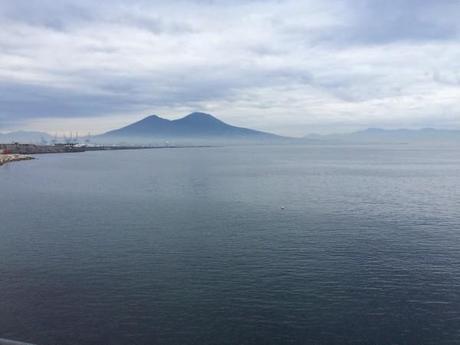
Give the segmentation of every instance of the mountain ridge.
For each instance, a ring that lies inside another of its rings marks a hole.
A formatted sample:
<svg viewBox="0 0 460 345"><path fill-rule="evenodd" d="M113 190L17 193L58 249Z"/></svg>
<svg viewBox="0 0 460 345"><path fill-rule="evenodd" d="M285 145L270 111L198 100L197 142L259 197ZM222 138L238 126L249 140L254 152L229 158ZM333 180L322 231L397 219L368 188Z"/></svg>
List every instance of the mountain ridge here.
<svg viewBox="0 0 460 345"><path fill-rule="evenodd" d="M274 134L231 125L224 122L210 114L199 112L193 112L183 117L172 120L165 119L157 115L150 115L136 122L121 128L109 131L99 136L100 139L145 139L178 140L183 139L206 140L261 140L263 141L280 139L284 138Z"/></svg>
<svg viewBox="0 0 460 345"><path fill-rule="evenodd" d="M358 142L391 142L442 141L456 141L460 142L460 130L439 129L433 128L407 129L403 128L395 129L373 128L369 128L349 133L333 134L320 135L318 134L311 134L304 136L302 140L332 141L349 142L357 141Z"/></svg>

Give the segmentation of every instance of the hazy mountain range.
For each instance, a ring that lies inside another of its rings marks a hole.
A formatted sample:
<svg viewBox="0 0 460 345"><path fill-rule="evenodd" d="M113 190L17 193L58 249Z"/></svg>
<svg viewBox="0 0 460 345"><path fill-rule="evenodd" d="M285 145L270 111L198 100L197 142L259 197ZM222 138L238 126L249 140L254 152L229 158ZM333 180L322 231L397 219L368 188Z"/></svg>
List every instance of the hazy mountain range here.
<svg viewBox="0 0 460 345"><path fill-rule="evenodd" d="M460 143L460 130L444 130L428 128L416 130L403 129L389 130L373 128L346 134L331 134L325 135L311 134L301 138L291 138L260 131L230 125L209 114L196 112L175 120L170 120L162 118L156 115L152 115L130 125L89 138L80 138L81 142L89 139L94 143L100 143L115 144L119 143L148 144L163 144L167 142L182 144L196 144L217 143L221 144L241 142L246 143L378 143L442 142L451 142ZM51 143L54 138L46 132L17 131L8 133L0 133L0 143L18 142L23 143Z"/></svg>
<svg viewBox="0 0 460 345"><path fill-rule="evenodd" d="M122 128L110 131L95 138L95 140L112 141L150 141L154 140L173 141L207 141L218 142L249 141L264 142L281 140L286 138L273 134L264 132L230 125L209 114L196 112L175 120L170 120L162 118L156 115L152 115L132 124Z"/></svg>
<svg viewBox="0 0 460 345"><path fill-rule="evenodd" d="M304 137L304 141L325 141L359 143L367 142L372 143L386 142L397 143L422 142L456 142L460 143L460 130L449 130L428 128L420 129L390 129L371 128L351 133L322 135L311 134Z"/></svg>

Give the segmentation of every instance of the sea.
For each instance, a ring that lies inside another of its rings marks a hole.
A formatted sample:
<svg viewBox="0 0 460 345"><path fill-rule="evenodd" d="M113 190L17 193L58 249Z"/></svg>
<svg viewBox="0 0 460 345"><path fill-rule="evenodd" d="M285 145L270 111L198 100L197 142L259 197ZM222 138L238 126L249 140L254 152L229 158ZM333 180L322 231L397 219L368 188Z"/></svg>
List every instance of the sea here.
<svg viewBox="0 0 460 345"><path fill-rule="evenodd" d="M222 344L460 344L460 145L383 144L379 145L312 144L301 145L174 148L37 155L35 160L13 163L0 167L0 337L39 345Z"/></svg>

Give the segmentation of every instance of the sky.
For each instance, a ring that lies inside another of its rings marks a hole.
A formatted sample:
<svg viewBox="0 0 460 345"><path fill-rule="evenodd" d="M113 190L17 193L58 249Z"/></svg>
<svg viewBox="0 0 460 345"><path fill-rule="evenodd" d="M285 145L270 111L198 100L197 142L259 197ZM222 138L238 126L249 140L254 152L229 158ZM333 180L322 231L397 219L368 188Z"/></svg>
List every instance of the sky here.
<svg viewBox="0 0 460 345"><path fill-rule="evenodd" d="M73 131L97 133L123 126L153 113L172 120L197 110L210 113L231 124L293 136L301 136L311 133L347 132L370 127L395 128L433 128L460 129L460 0L191 0L109 0L0 0L0 132L22 129L63 133Z"/></svg>

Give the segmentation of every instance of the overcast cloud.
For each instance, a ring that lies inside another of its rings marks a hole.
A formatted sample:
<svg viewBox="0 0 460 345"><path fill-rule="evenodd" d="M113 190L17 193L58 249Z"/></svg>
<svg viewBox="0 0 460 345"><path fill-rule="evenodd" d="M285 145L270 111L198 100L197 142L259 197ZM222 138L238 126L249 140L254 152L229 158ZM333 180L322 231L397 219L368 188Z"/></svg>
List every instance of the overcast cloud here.
<svg viewBox="0 0 460 345"><path fill-rule="evenodd" d="M432 127L460 129L460 2L456 0L304 0L300 1L240 0L151 1L133 0L0 0L0 131L22 128L56 131L75 130L99 132L128 123L153 113L172 118L194 111L209 112L230 123L290 135L302 135L312 132L346 131L369 127L408 128Z"/></svg>

